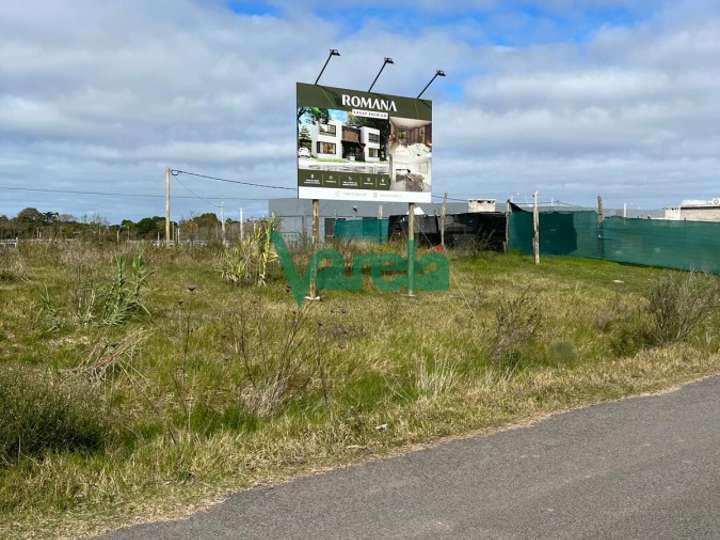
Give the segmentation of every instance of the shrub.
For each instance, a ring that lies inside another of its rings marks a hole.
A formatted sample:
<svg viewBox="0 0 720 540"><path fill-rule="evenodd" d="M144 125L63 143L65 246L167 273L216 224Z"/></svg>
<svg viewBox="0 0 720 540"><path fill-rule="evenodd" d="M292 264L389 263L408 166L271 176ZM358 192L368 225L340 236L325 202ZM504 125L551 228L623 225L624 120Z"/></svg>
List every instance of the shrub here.
<svg viewBox="0 0 720 540"><path fill-rule="evenodd" d="M0 407L2 411L0 418L0 464L9 465L24 456L41 457L48 450L93 452L102 448L109 434L108 426L102 418L101 408L90 392L78 383L55 378L48 372L32 372L22 368L4 366L0 373Z"/></svg>
<svg viewBox="0 0 720 540"><path fill-rule="evenodd" d="M663 344L686 340L694 330L705 323L717 309L717 305L720 298L720 289L717 278L693 272L688 273L667 273L658 278L652 285L646 295L648 304L647 309L650 321L649 334L655 344Z"/></svg>

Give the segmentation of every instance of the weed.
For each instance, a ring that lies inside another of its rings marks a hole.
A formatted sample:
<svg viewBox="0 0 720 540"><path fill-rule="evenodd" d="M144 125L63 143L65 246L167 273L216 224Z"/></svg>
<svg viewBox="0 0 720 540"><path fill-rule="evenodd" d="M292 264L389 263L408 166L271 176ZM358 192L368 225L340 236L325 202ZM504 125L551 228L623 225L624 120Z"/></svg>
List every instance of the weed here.
<svg viewBox="0 0 720 540"><path fill-rule="evenodd" d="M48 332L53 332L62 328L64 323L60 308L55 303L49 293L47 286L44 286L42 290L39 293L39 307L38 314L43 326L44 330Z"/></svg>
<svg viewBox="0 0 720 540"><path fill-rule="evenodd" d="M9 252L9 248L0 247L0 282L20 282L28 280L28 272L25 264L19 253L13 252Z"/></svg>
<svg viewBox="0 0 720 540"><path fill-rule="evenodd" d="M504 299L499 302L495 310L495 333L491 341L492 346L491 357L495 362L503 365L512 371L518 367L522 357L522 351L535 340L543 324L544 318L541 306L532 295L531 290L527 289L520 294L508 299Z"/></svg>
<svg viewBox="0 0 720 540"><path fill-rule="evenodd" d="M109 433L108 427L102 418L102 411L93 395L78 383L68 379L62 380L48 372L37 372L18 367L5 366L0 373L0 407L3 412L0 416L0 462L8 465L26 456L41 457L49 450L76 451L95 451L103 448Z"/></svg>
<svg viewBox="0 0 720 540"><path fill-rule="evenodd" d="M423 399L430 401L434 401L448 394L456 385L459 379L457 370L447 358L442 359L435 359L432 363L426 359L422 361L416 359L416 377L415 384L418 395Z"/></svg>
<svg viewBox="0 0 720 540"><path fill-rule="evenodd" d="M101 325L114 326L120 325L128 321L134 314L143 313L149 315L149 311L142 301L141 294L149 275L142 254L138 254L132 258L130 267L128 270L127 258L123 256L116 256L115 261L115 270L111 284L104 292L102 301L103 307L100 316Z"/></svg>

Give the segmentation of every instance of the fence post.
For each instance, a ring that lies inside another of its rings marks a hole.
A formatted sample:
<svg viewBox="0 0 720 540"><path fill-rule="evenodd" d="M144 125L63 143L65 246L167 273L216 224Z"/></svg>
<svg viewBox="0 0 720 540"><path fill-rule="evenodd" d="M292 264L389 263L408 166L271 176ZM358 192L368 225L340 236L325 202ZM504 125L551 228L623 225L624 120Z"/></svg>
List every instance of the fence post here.
<svg viewBox="0 0 720 540"><path fill-rule="evenodd" d="M313 264L320 240L320 203L319 199L312 199L312 252L310 262L311 279L310 284L310 292L308 300L320 300L317 289L317 265Z"/></svg>
<svg viewBox="0 0 720 540"><path fill-rule="evenodd" d="M600 257L603 259L605 258L605 248L603 234L603 227L605 218L604 213L603 203L602 196L598 194L597 199L598 225L598 237Z"/></svg>
<svg viewBox="0 0 720 540"><path fill-rule="evenodd" d="M384 243L385 239L382 234L383 230L383 206L381 203L378 207L377 220L377 239L380 244Z"/></svg>
<svg viewBox="0 0 720 540"><path fill-rule="evenodd" d="M504 253L507 254L509 250L509 241L510 225L511 203L509 198L506 202L505 213L505 239L503 247Z"/></svg>
<svg viewBox="0 0 720 540"><path fill-rule="evenodd" d="M445 252L445 230L446 226L447 204L447 197L448 195L446 191L443 196L443 200L441 212L441 246Z"/></svg>
<svg viewBox="0 0 720 540"><path fill-rule="evenodd" d="M415 280L415 203L409 203L408 208L408 243L407 247L408 267L408 296L414 296Z"/></svg>
<svg viewBox="0 0 720 540"><path fill-rule="evenodd" d="M540 250L539 227L539 219L538 196L537 190L534 194L533 219L533 250L534 264L540 264Z"/></svg>

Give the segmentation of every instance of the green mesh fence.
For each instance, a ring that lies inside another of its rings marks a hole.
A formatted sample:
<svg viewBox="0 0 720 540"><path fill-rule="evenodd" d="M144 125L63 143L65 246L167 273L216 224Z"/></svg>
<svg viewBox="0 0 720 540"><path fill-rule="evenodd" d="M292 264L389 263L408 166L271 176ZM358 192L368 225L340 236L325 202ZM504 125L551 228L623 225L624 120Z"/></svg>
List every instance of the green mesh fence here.
<svg viewBox="0 0 720 540"><path fill-rule="evenodd" d="M602 257L602 247L598 232L597 221L597 214L593 211L581 211L577 212L545 212L540 214L540 254L555 255L566 255L595 258ZM509 241L509 248L528 254L532 254L532 212L512 212L510 216Z"/></svg>
<svg viewBox="0 0 720 540"><path fill-rule="evenodd" d="M383 243L387 241L389 220L386 218L381 219L375 218L362 218L364 219L346 220L339 220L335 222L335 226L334 235L336 239L343 240L358 240L379 243Z"/></svg>
<svg viewBox="0 0 720 540"><path fill-rule="evenodd" d="M602 225L598 225L597 214L593 211L574 212L544 212L540 214L540 253L547 255L567 255L592 258L599 258L620 262L670 268L720 273L720 223L610 217L605 219ZM532 212L514 212L510 215L509 238L509 248L527 254L532 254Z"/></svg>
<svg viewBox="0 0 720 540"><path fill-rule="evenodd" d="M602 227L602 240L604 248L604 258L615 261L688 270L699 270L716 273L720 273L720 223L683 221L636 219L626 219L614 217L605 220Z"/></svg>

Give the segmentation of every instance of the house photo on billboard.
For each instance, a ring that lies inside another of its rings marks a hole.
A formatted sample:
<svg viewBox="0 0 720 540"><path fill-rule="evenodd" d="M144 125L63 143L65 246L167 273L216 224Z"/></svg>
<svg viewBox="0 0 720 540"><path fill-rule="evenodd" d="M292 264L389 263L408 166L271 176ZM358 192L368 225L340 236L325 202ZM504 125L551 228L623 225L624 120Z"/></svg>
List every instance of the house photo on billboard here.
<svg viewBox="0 0 720 540"><path fill-rule="evenodd" d="M345 170L387 174L389 171L385 146L381 146L381 129L367 125L357 125L358 121L349 113L339 110L317 109L305 113L300 117L298 139L298 155L300 168L326 170Z"/></svg>

